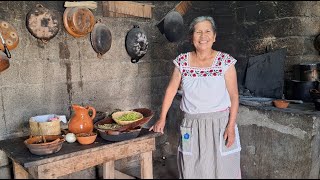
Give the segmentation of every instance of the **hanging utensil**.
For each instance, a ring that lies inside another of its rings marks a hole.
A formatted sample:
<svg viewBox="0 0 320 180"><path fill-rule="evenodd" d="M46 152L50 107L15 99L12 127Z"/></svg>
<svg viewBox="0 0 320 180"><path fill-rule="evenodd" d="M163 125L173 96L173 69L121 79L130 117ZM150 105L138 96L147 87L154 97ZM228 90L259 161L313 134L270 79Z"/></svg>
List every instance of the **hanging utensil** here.
<svg viewBox="0 0 320 180"><path fill-rule="evenodd" d="M90 37L91 39L91 43L94 50L97 53L97 57L99 58L103 57L101 56L106 53L111 47L112 37L111 32L105 24L101 23L101 19L99 19L96 24L95 24Z"/></svg>
<svg viewBox="0 0 320 180"><path fill-rule="evenodd" d="M11 55L5 41L0 31L0 36L2 43L4 47L4 51L8 58L11 58Z"/></svg>
<svg viewBox="0 0 320 180"><path fill-rule="evenodd" d="M128 54L130 55L132 64L133 63L137 63L146 53L148 49L148 40L146 34L143 29L141 29L138 25L134 25L134 27L127 33L125 41L125 46Z"/></svg>
<svg viewBox="0 0 320 180"><path fill-rule="evenodd" d="M59 15L53 11L52 11L40 4L38 4L28 12L26 19L26 23L28 31L35 37L45 43L46 43L51 39L56 36L59 31L60 28Z"/></svg>
<svg viewBox="0 0 320 180"><path fill-rule="evenodd" d="M8 49L11 50L17 47L17 46L19 42L19 37L17 32L13 26L7 22L2 20L0 20L0 31L2 35L3 39L5 39L6 44ZM0 50L3 51L5 50L1 42L0 44Z"/></svg>
<svg viewBox="0 0 320 180"><path fill-rule="evenodd" d="M10 67L9 59L3 51L0 51L0 72L4 71L5 70Z"/></svg>

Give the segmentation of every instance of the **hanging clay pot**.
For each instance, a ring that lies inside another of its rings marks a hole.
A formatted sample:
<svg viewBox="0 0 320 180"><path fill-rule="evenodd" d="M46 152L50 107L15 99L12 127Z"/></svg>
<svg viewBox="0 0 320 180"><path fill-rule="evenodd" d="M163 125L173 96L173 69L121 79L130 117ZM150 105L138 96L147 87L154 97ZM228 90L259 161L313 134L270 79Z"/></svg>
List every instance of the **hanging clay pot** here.
<svg viewBox="0 0 320 180"><path fill-rule="evenodd" d="M31 34L40 40L46 43L47 42L51 39L56 36L59 31L60 28L59 17L52 11L44 7L40 4L37 4L35 8L31 9L27 15L27 20L26 22L27 28Z"/></svg>
<svg viewBox="0 0 320 180"><path fill-rule="evenodd" d="M4 52L0 51L0 72L1 72L7 69L7 67L8 69L10 65L9 61L9 58L7 56Z"/></svg>
<svg viewBox="0 0 320 180"><path fill-rule="evenodd" d="M146 53L148 49L148 40L145 32L140 28L137 25L133 25L135 26L127 33L125 43L126 49L131 58L131 62L133 63L137 63Z"/></svg>
<svg viewBox="0 0 320 180"><path fill-rule="evenodd" d="M19 42L19 38L17 32L14 27L7 22L5 21L0 20L0 31L3 38L4 39L8 49L11 50L17 47L17 46ZM4 51L4 47L0 40L0 50L3 51Z"/></svg>
<svg viewBox="0 0 320 180"><path fill-rule="evenodd" d="M85 36L92 31L93 28L95 24L95 21L93 13L87 8L83 7L69 7L65 9L63 17L63 20L65 28L69 34L75 37L81 37Z"/></svg>
<svg viewBox="0 0 320 180"><path fill-rule="evenodd" d="M102 55L106 53L111 47L112 38L111 33L107 26L105 24L101 23L101 19L99 19L95 25L91 33L91 43L93 48L97 54L97 57L101 59Z"/></svg>

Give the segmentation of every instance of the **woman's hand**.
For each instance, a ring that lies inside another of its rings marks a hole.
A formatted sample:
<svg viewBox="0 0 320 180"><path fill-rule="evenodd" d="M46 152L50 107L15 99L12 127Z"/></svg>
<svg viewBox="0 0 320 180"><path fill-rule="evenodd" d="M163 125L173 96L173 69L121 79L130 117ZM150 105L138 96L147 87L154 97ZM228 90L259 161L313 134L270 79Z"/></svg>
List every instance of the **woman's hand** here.
<svg viewBox="0 0 320 180"><path fill-rule="evenodd" d="M149 131L153 130L155 132L159 132L163 134L164 132L165 123L165 119L163 120L164 119L159 119L149 130Z"/></svg>
<svg viewBox="0 0 320 180"><path fill-rule="evenodd" d="M226 145L228 148L234 143L235 139L235 126L227 126L226 130L225 130L223 138L225 139L223 140L227 140L227 144Z"/></svg>

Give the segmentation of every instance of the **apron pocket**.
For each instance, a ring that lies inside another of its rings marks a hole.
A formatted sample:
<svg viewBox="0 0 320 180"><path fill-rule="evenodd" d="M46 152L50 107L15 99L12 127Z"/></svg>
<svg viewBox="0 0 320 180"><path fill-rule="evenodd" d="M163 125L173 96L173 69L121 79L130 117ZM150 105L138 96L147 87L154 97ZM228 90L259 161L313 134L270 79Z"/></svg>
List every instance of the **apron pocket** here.
<svg viewBox="0 0 320 180"><path fill-rule="evenodd" d="M225 156L231 154L241 151L241 147L240 142L239 133L237 125L235 125L235 140L233 144L228 148L226 145L227 141L226 142L223 138L223 135L225 131L225 129L221 129L220 132L219 137L220 135L220 149L219 147L221 155L221 156Z"/></svg>
<svg viewBox="0 0 320 180"><path fill-rule="evenodd" d="M192 153L192 145L191 140L192 142L192 136L191 127L184 127L180 126L181 138L180 140L179 151L183 153L184 154L186 154L191 155Z"/></svg>

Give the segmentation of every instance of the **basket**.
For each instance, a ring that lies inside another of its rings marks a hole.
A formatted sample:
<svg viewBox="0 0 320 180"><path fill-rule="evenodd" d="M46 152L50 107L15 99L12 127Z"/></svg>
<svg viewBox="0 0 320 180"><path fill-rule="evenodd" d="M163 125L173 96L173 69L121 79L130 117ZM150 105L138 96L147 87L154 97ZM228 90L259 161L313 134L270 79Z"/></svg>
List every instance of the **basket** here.
<svg viewBox="0 0 320 180"><path fill-rule="evenodd" d="M143 114L139 113L141 112L131 111L119 111L112 114L112 119L117 123L121 125L127 125L140 120L143 119ZM127 121L120 120L119 118L124 115L129 114L129 113L133 113L137 115L139 117L133 120Z"/></svg>
<svg viewBox="0 0 320 180"><path fill-rule="evenodd" d="M60 135L61 133L60 120L47 121L51 118L55 117L55 115L41 115L43 116L38 116L32 117L29 119L30 131L30 135L34 136L49 135Z"/></svg>

